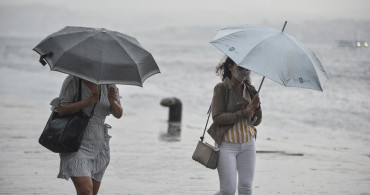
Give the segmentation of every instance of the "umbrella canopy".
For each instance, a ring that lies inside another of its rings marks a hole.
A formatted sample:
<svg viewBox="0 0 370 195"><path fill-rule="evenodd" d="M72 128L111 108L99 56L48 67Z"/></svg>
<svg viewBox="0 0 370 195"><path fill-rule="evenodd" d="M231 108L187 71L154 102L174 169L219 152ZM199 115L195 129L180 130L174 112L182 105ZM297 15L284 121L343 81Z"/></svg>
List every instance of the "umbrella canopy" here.
<svg viewBox="0 0 370 195"><path fill-rule="evenodd" d="M118 32L112 31L102 28L89 28L68 26L50 35L38 44L33 50L41 54L40 61L45 66L44 58L49 65L51 70L58 71L73 75L97 84L125 84L142 86L143 82L149 77L160 72L158 66L150 53L144 49L136 39L130 36Z"/></svg>
<svg viewBox="0 0 370 195"><path fill-rule="evenodd" d="M283 32L274 29L251 25L242 25L219 30L215 37L211 42L214 46L231 58L237 65L248 69L288 87L296 87L312 89L322 91L325 83L328 78L326 73L322 65L314 53L293 37Z"/></svg>

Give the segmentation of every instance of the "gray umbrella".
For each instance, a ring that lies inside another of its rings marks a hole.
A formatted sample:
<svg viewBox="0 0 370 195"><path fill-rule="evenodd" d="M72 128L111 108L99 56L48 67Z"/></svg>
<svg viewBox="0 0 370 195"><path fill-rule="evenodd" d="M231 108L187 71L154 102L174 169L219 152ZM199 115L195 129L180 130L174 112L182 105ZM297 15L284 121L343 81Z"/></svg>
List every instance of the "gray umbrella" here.
<svg viewBox="0 0 370 195"><path fill-rule="evenodd" d="M143 82L149 77L160 72L158 66L150 53L143 48L135 38L118 32L112 31L102 28L90 28L68 26L50 35L38 44L33 50L40 54L40 61L43 65L47 65L44 60L49 64L51 70L58 71L73 75L97 84L125 84L142 86Z"/></svg>

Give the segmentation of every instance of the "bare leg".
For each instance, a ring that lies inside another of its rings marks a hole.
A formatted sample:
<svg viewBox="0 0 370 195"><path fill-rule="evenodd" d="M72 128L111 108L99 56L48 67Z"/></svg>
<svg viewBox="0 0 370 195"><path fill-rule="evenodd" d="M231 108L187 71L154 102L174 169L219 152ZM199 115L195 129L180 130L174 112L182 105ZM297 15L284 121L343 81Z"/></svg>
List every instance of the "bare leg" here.
<svg viewBox="0 0 370 195"><path fill-rule="evenodd" d="M71 177L72 180L75 186L77 193L77 195L92 195L93 193L93 183L91 177Z"/></svg>
<svg viewBox="0 0 370 195"><path fill-rule="evenodd" d="M93 187L93 195L97 195L100 187L101 182L99 181L95 181L97 180L92 179Z"/></svg>

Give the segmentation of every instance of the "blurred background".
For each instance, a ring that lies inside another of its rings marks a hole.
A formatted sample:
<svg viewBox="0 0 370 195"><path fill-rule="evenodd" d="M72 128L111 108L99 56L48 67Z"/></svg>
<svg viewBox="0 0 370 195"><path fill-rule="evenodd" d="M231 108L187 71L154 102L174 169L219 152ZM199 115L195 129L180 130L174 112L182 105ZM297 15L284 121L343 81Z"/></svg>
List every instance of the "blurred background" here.
<svg viewBox="0 0 370 195"><path fill-rule="evenodd" d="M366 0L263 0L259 1L239 0L155 0L116 1L78 0L56 0L52 1L32 0L1 0L0 5L0 148L0 194L74 194L73 182L56 179L60 158L38 144L38 139L50 114L49 102L58 95L66 74L50 71L48 66L43 67L38 61L39 55L32 50L42 39L66 26L100 27L121 32L134 37L151 52L162 72L146 80L143 87L118 85L124 110L123 119L107 118L107 123L111 124L111 159L101 189L101 194L212 194L218 190L218 177L216 171L207 169L190 159L204 126L214 87L221 79L215 73L215 68L224 55L209 43L219 29L235 25L247 24L260 25L280 30L285 21L289 21L284 32L295 37L313 51L321 61L329 77L323 92L284 87L270 80L266 80L260 94L263 112L263 122L258 128L257 151L277 151L277 153L258 153L255 181L255 194L370 194L370 103L368 99L370 95L370 2ZM162 139L167 132L168 108L161 106L159 101L168 97L177 97L183 103L181 130L181 136L174 139ZM258 87L262 77L252 73L252 84ZM206 134L206 142L213 143L210 137Z"/></svg>

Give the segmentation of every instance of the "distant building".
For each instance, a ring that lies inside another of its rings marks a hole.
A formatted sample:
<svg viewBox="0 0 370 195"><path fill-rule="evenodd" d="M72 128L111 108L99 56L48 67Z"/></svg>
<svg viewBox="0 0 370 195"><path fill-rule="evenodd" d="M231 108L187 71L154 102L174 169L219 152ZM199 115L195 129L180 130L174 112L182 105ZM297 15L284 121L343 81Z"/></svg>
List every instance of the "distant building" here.
<svg viewBox="0 0 370 195"><path fill-rule="evenodd" d="M338 47L356 48L367 48L369 47L369 43L368 41L358 40L339 40L338 43Z"/></svg>

